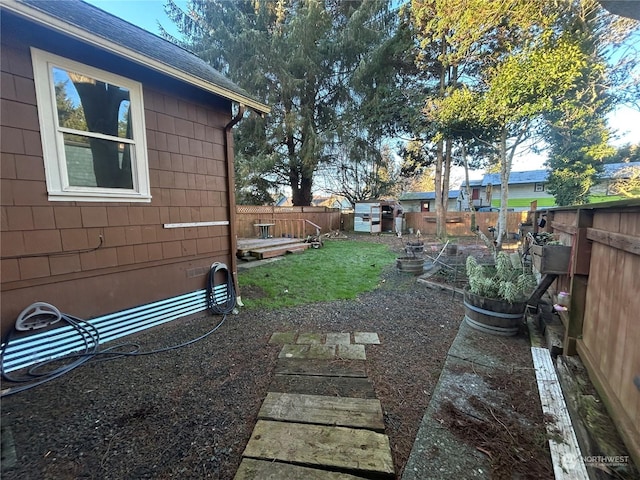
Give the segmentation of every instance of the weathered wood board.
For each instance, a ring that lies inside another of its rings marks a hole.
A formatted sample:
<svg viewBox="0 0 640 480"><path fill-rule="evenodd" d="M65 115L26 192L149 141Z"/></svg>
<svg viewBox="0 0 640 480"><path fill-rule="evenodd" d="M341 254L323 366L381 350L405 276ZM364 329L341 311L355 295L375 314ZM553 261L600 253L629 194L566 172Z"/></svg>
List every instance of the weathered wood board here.
<svg viewBox="0 0 640 480"><path fill-rule="evenodd" d="M361 477L357 477L349 474L329 471L277 462L252 459L244 458L233 480L361 480Z"/></svg>
<svg viewBox="0 0 640 480"><path fill-rule="evenodd" d="M376 399L364 399L345 397L333 397L314 395L268 392L267 396L263 403L258 415L259 419L327 425L333 425L368 429L384 433L384 423L380 401Z"/></svg>
<svg viewBox="0 0 640 480"><path fill-rule="evenodd" d="M279 358L276 364L275 374L296 375L326 376L347 377L367 377L366 370L365 361L359 360L348 361L344 360L311 360L287 358Z"/></svg>
<svg viewBox="0 0 640 480"><path fill-rule="evenodd" d="M554 421L547 422L547 431L549 435L549 445L554 469L555 479L560 480L575 480L588 478L587 472L583 459L565 402L550 354L547 348L531 347L532 355L543 413Z"/></svg>
<svg viewBox="0 0 640 480"><path fill-rule="evenodd" d="M323 345L297 344L295 345L284 345L279 355L279 359L287 358L296 359L332 359L336 357L336 346L332 345Z"/></svg>
<svg viewBox="0 0 640 480"><path fill-rule="evenodd" d="M360 472L371 473L392 478L394 474L393 462L387 436L376 432L360 429L302 424L296 424L258 420L243 456L251 458L279 461L304 465L323 466L347 470L356 474Z"/></svg>
<svg viewBox="0 0 640 480"><path fill-rule="evenodd" d="M368 378L350 377L333 377L298 375L275 375L269 387L269 391L276 392L305 394L312 395L323 395L335 397L368 398L376 398L375 392L371 383Z"/></svg>

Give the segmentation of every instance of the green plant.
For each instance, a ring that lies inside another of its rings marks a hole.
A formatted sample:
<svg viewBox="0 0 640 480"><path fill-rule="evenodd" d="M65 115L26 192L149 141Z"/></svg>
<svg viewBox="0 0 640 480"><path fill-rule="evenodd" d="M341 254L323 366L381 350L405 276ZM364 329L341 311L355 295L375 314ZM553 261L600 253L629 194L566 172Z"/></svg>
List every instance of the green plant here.
<svg viewBox="0 0 640 480"><path fill-rule="evenodd" d="M506 252L498 252L495 267L480 265L472 255L466 258L466 270L469 282L469 289L474 294L490 298L503 300L512 303L526 300L531 292L535 288L537 283L530 269L522 265L519 258L514 263Z"/></svg>

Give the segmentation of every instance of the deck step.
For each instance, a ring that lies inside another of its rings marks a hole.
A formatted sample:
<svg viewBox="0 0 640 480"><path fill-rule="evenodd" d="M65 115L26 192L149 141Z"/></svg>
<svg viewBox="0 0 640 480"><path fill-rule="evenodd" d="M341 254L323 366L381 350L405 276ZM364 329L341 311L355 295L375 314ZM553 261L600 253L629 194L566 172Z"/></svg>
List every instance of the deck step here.
<svg viewBox="0 0 640 480"><path fill-rule="evenodd" d="M276 246L249 250L249 254L260 259L265 259L284 255L287 253L292 253L305 250L312 245L308 243L302 243L298 242L293 244L280 245Z"/></svg>

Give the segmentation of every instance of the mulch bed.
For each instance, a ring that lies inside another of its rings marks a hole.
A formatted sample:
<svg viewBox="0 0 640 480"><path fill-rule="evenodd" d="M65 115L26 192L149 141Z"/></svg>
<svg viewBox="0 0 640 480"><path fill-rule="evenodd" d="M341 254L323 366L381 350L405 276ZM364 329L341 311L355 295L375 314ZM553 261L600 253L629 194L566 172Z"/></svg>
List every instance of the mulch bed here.
<svg viewBox="0 0 640 480"><path fill-rule="evenodd" d="M89 363L50 383L2 400L2 428L10 428L14 439L17 459L15 466L2 471L3 479L104 479L233 478L271 379L280 346L267 344L271 334L276 331L323 332L371 331L379 334L381 345L367 346L367 373L383 406L386 429L390 439L397 474L400 478L431 395L437 382L448 350L463 317L462 302L452 301L449 293L427 289L412 276L398 272L393 265L385 271L378 288L352 301L338 301L270 311L243 311L229 317L219 330L204 340L184 348L160 354ZM186 341L207 332L217 324L221 317L202 316L173 322L126 339L149 350ZM357 239L388 243L400 253L401 247L394 236L366 236Z"/></svg>

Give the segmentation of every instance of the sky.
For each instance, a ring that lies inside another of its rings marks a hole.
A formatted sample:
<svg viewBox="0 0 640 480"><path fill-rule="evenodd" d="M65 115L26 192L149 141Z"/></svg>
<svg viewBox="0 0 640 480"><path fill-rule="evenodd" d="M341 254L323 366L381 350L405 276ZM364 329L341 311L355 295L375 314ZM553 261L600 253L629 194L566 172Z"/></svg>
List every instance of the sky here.
<svg viewBox="0 0 640 480"><path fill-rule="evenodd" d="M180 35L177 29L164 11L164 0L84 0L89 3L159 36L158 22L171 34L175 36ZM623 145L629 143L640 144L640 111L626 107L620 107L608 117L610 127L615 130L617 138L611 143L615 145ZM544 158L531 154L514 159L513 171L517 171L543 168ZM179 7L186 9L187 0L175 0Z"/></svg>

